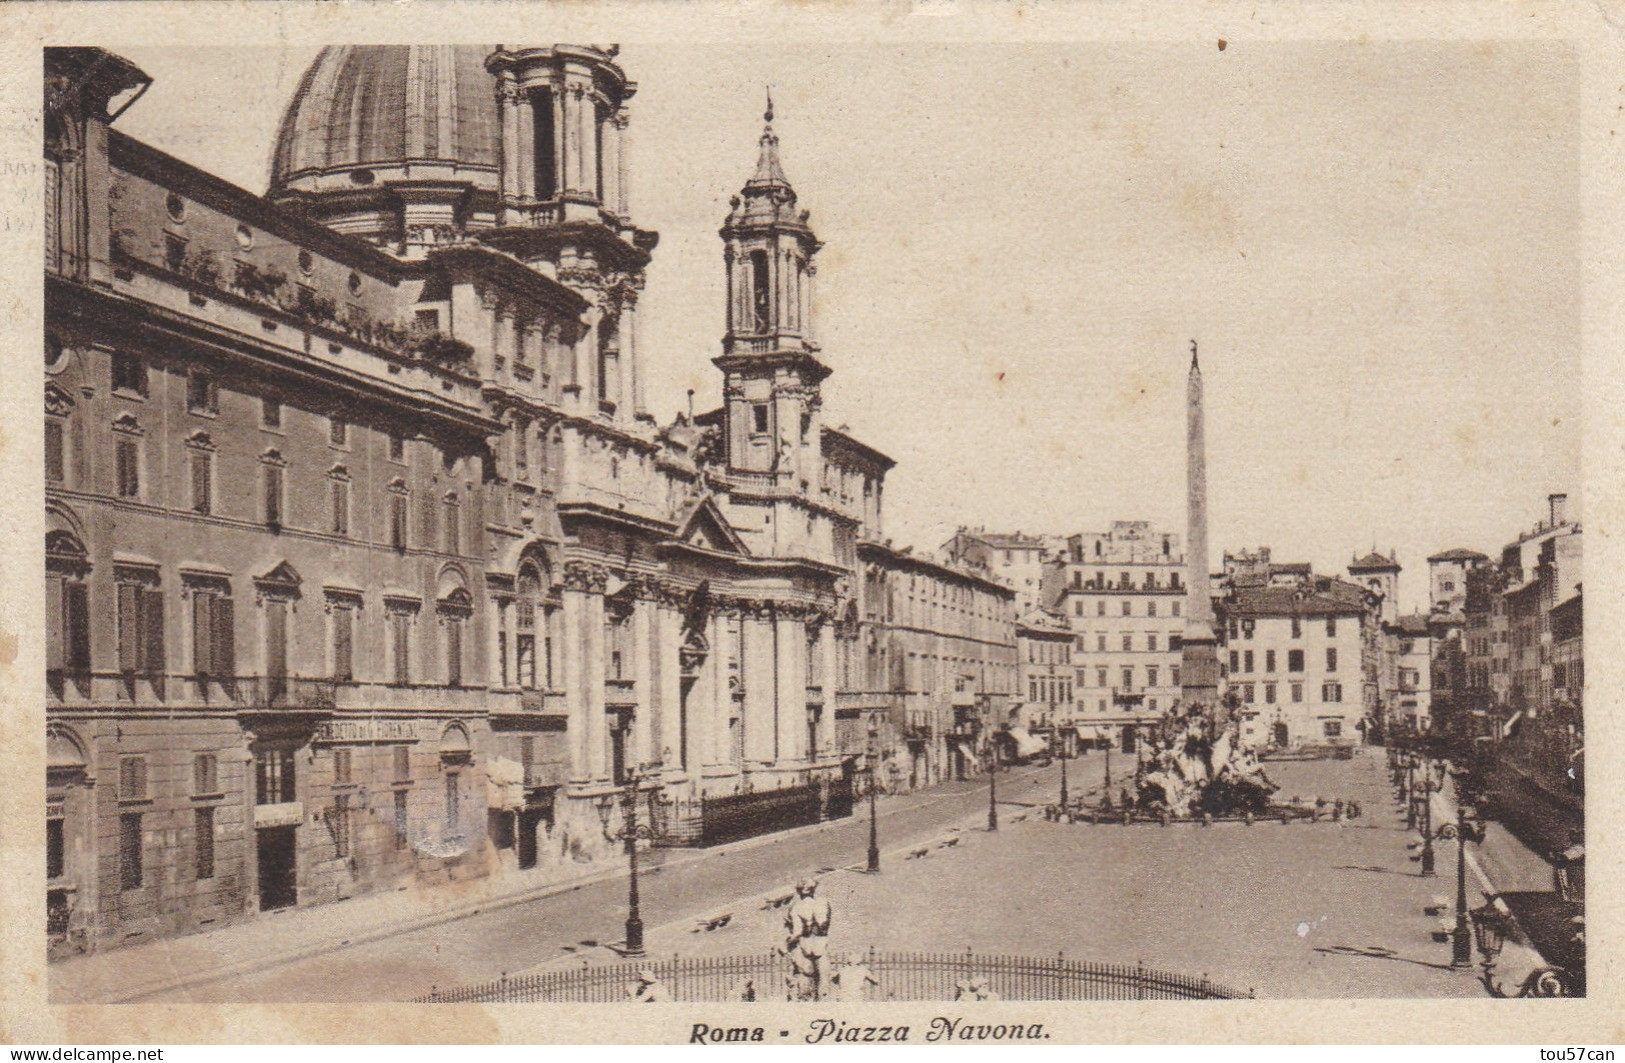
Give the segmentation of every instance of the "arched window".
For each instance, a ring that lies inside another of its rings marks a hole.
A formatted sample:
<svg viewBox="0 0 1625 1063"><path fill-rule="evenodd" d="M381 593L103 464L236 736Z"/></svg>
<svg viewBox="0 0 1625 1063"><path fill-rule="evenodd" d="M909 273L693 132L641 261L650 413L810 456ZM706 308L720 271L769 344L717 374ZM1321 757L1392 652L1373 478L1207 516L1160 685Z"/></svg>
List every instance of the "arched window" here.
<svg viewBox="0 0 1625 1063"><path fill-rule="evenodd" d="M544 568L528 559L521 567L516 587L515 618L515 653L517 686L527 689L548 690L554 687L556 607L548 598L549 587Z"/></svg>
<svg viewBox="0 0 1625 1063"><path fill-rule="evenodd" d="M769 264L766 250L754 250L749 253L750 277L752 300L752 307L755 319L755 332L768 332L770 325L770 308L771 304Z"/></svg>

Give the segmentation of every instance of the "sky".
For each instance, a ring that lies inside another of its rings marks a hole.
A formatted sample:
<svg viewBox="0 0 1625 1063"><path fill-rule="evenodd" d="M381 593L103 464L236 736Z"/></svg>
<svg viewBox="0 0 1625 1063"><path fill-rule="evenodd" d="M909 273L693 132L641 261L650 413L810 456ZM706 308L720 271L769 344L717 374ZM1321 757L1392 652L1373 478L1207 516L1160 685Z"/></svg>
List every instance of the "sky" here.
<svg viewBox="0 0 1625 1063"><path fill-rule="evenodd" d="M783 165L820 238L815 313L826 363L825 417L898 460L887 482L886 535L934 550L960 525L1063 534L1139 518L1184 534L1184 399L1190 340L1199 340L1205 380L1212 564L1226 551L1270 545L1276 557L1339 573L1356 552L1398 550L1402 608L1426 608L1426 555L1459 545L1492 553L1543 516L1548 492L1567 492L1580 509L1580 330L1579 69L1567 44L1535 42L1307 42L876 45L622 45L619 61L640 88L631 106L633 218L661 235L640 305L650 408L663 423L685 406L688 387L701 411L719 403L724 274L718 228L756 159L765 85L772 85ZM156 79L118 128L255 192L264 191L277 120L315 49L119 48Z"/></svg>

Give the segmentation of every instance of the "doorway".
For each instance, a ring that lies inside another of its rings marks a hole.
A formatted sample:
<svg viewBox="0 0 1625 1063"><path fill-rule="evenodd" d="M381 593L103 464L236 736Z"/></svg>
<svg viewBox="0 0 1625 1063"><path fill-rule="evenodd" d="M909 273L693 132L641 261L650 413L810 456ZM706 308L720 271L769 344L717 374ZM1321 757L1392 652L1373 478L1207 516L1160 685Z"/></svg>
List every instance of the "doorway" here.
<svg viewBox="0 0 1625 1063"><path fill-rule="evenodd" d="M261 911L270 911L297 905L297 887L296 826L260 828L257 833L258 879L260 906Z"/></svg>
<svg viewBox="0 0 1625 1063"><path fill-rule="evenodd" d="M1289 743L1289 732L1288 725L1284 722L1275 722L1272 727L1272 744L1279 748L1286 748Z"/></svg>

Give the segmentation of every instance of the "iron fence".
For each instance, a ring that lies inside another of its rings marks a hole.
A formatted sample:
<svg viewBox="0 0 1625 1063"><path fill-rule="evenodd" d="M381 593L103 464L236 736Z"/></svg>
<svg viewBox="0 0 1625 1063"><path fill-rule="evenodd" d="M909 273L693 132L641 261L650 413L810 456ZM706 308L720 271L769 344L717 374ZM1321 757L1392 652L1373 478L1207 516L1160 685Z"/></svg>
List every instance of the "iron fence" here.
<svg viewBox="0 0 1625 1063"><path fill-rule="evenodd" d="M825 998L901 1001L1009 1000L1018 1001L1084 1001L1245 999L1254 995L1199 977L1162 972L1139 965L1106 964L1055 957L977 954L973 952L870 952L828 955L825 970L831 974L849 972L844 990L825 985ZM415 1003L517 1003L540 1002L603 1003L634 1000L644 971L652 974L673 1000L681 1002L780 1001L792 998L792 971L786 956L774 953L745 955L679 958L544 972L473 985L433 990Z"/></svg>
<svg viewBox="0 0 1625 1063"><path fill-rule="evenodd" d="M669 822L657 844L677 847L692 846L709 847L852 815L853 806L852 780L845 775L829 778L824 784L817 781L773 789L673 801L669 811Z"/></svg>

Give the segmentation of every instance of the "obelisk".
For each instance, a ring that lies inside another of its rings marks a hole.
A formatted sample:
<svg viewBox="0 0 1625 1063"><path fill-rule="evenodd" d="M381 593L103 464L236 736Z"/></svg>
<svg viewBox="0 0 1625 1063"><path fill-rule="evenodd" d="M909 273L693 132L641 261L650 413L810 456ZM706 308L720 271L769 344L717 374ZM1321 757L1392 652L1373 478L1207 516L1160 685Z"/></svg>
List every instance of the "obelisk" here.
<svg viewBox="0 0 1625 1063"><path fill-rule="evenodd" d="M1215 707L1218 699L1219 670L1213 611L1209 585L1207 507L1203 402L1203 383L1197 356L1197 342L1193 340L1187 386L1187 533L1185 546L1187 595L1181 661L1181 697L1184 705L1201 704Z"/></svg>

